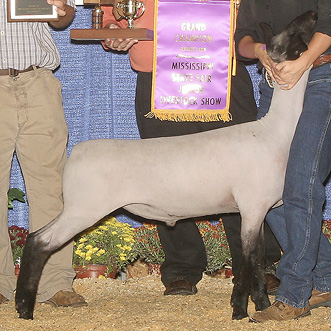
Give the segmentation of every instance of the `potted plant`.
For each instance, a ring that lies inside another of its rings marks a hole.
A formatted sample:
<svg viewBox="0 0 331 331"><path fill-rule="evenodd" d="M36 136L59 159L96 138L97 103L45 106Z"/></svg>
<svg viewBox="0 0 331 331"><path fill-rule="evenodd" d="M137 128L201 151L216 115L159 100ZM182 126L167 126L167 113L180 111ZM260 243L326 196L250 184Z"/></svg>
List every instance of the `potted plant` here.
<svg viewBox="0 0 331 331"><path fill-rule="evenodd" d="M156 224L152 223L144 223L143 226L136 228L134 232L134 242L131 250L129 256L129 261L134 261L140 258L145 261L148 265L150 274L155 273L160 274L160 266L165 260L165 255L158 234Z"/></svg>
<svg viewBox="0 0 331 331"><path fill-rule="evenodd" d="M322 229L323 232L329 240L331 244L331 219L328 220L324 220L323 222Z"/></svg>
<svg viewBox="0 0 331 331"><path fill-rule="evenodd" d="M230 253L222 221L221 221L214 225L207 221L198 221L197 224L206 248L207 258L207 263L206 272L211 273L224 267L231 259ZM144 224L143 226L135 229L134 239L134 243L128 259L132 261L141 258L150 265L150 273L154 272L158 273L159 266L165 261L165 256L157 231L156 224Z"/></svg>
<svg viewBox="0 0 331 331"><path fill-rule="evenodd" d="M13 257L13 259L15 266L15 274L17 275L19 274L20 264L21 258L23 254L23 250L26 242L26 238L28 234L28 230L24 229L26 228L15 226L17 225L13 225L8 228L8 229L11 245Z"/></svg>
<svg viewBox="0 0 331 331"><path fill-rule="evenodd" d="M116 273L125 267L129 263L128 258L128 253L131 251L134 240L133 238L134 230L129 224L119 222L113 217L106 217L100 221L94 226L84 231L75 238L74 245L73 264L77 274L76 278L93 277L93 278L98 277L97 272L93 269L102 269L101 276L111 277L115 278ZM88 270L92 270L92 274L88 276Z"/></svg>
<svg viewBox="0 0 331 331"><path fill-rule="evenodd" d="M26 238L29 232L25 228L13 225L8 228L8 231L11 244L13 259L15 267L15 274L18 276L20 268L20 264L21 258L23 254L23 250L26 242ZM8 209L13 209L13 201L16 200L20 202L25 203L25 198L24 200L25 193L21 190L17 188L10 188L7 194L8 198Z"/></svg>
<svg viewBox="0 0 331 331"><path fill-rule="evenodd" d="M213 224L208 221L200 221L196 223L198 227L204 243L206 249L207 259L207 266L205 271L210 274L225 267L227 265L228 265L231 258L230 252L222 220L221 218L216 224Z"/></svg>

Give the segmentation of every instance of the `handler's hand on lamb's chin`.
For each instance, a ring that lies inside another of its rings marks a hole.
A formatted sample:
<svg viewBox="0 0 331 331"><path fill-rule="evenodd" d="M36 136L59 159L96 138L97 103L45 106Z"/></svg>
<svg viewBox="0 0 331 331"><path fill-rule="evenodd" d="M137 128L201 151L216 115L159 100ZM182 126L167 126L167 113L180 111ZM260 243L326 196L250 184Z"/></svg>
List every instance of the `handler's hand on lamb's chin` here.
<svg viewBox="0 0 331 331"><path fill-rule="evenodd" d="M276 64L271 58L268 54L266 50L266 45L264 44L259 43L255 43L254 47L255 49L255 54L263 66L267 71L273 81L276 79L274 78L272 68L274 68Z"/></svg>
<svg viewBox="0 0 331 331"><path fill-rule="evenodd" d="M138 42L138 40L132 39L114 39L106 38L104 42L105 47L116 51L128 51L132 46ZM115 24L110 24L106 26L106 28L115 29L119 29L119 27Z"/></svg>
<svg viewBox="0 0 331 331"><path fill-rule="evenodd" d="M277 64L273 69L273 75L275 78L278 84L281 85L281 89L286 90L290 90L299 80L305 71L306 69L306 65L299 59L292 61L285 61Z"/></svg>

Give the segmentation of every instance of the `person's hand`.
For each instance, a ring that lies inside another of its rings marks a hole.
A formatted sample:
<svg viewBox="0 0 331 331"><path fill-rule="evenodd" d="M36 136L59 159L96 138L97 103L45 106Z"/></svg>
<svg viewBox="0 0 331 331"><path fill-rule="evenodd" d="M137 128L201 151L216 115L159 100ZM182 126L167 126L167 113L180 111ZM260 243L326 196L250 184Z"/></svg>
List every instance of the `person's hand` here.
<svg viewBox="0 0 331 331"><path fill-rule="evenodd" d="M274 78L281 87L281 89L288 90L292 88L299 80L305 71L307 67L307 65L304 59L298 58L297 60L291 61L284 61L278 64L272 69Z"/></svg>
<svg viewBox="0 0 331 331"><path fill-rule="evenodd" d="M271 79L274 81L276 80L274 76L274 69L276 65L276 64L271 58L268 54L266 50L266 45L264 44L256 43L255 46L255 54L256 56L259 60L268 73Z"/></svg>
<svg viewBox="0 0 331 331"><path fill-rule="evenodd" d="M56 10L59 16L65 16L66 14L65 7L66 9L66 0L47 0L47 3L56 7L57 7Z"/></svg>
<svg viewBox="0 0 331 331"><path fill-rule="evenodd" d="M138 40L132 39L114 39L107 38L104 42L105 47L116 51L125 51L129 50L132 46L138 42ZM119 29L119 27L115 24L109 24L107 27L111 29Z"/></svg>

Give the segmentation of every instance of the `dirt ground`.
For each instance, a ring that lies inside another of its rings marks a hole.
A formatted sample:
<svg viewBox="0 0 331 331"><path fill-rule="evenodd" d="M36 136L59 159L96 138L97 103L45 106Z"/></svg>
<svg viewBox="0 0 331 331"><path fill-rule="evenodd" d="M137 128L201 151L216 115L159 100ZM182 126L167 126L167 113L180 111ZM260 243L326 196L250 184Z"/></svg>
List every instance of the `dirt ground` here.
<svg viewBox="0 0 331 331"><path fill-rule="evenodd" d="M13 302L4 303L0 307L0 331L15 330L31 331L40 330L44 331L53 330L68 331L72 330L89 331L95 330L99 331L108 330L124 331L139 330L166 330L177 331L196 330L200 331L207 330L252 330L256 331L283 330L307 330L322 331L331 330L331 308L320 308L313 310L311 316L303 318L297 321L283 322L270 322L262 324L249 323L248 318L238 321L231 321L231 309L229 302L232 289L232 283L230 278L213 278L205 275L198 285L198 294L191 296L163 296L164 288L158 275L152 275L139 278L132 278L124 282L117 279L79 279L74 281L74 286L77 292L83 295L89 303L88 307L78 308L54 308L48 305L37 303L35 311L34 321L19 319L15 311ZM254 311L253 303L249 303L249 314Z"/></svg>

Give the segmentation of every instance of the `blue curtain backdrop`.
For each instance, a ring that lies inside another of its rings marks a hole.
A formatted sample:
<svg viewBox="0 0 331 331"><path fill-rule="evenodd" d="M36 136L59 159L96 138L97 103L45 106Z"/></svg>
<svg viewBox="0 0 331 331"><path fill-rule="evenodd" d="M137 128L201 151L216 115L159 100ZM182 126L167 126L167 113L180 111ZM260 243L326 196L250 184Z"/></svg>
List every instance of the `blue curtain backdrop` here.
<svg viewBox="0 0 331 331"><path fill-rule="evenodd" d="M76 143L91 139L105 138L124 139L140 139L135 119L134 108L134 99L136 79L136 75L131 68L127 54L115 54L111 52L106 52L99 43L92 44L74 43L70 41L70 28L91 28L91 10L83 7L79 6L73 23L68 30L60 31L54 31L53 35L61 55L61 65L55 74L63 84L63 101L65 113L69 129L68 155ZM15 201L13 210L9 210L9 226L13 224L28 228L28 202L24 204ZM24 181L16 157L14 157L11 176L11 187L17 187L25 191ZM259 97L258 92L258 83L260 79L255 66L248 66L252 78L257 102ZM119 212L116 216L118 220L129 223L135 227L141 224L134 216L127 216ZM331 219L331 181L326 190L328 199L323 219Z"/></svg>

